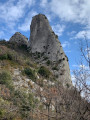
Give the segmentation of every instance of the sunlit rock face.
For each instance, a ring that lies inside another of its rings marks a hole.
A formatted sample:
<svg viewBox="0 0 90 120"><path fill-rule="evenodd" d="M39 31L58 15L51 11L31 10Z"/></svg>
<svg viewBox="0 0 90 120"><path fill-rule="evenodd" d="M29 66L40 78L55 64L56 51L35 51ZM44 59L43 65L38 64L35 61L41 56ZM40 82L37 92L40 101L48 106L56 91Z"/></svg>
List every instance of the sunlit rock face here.
<svg viewBox="0 0 90 120"><path fill-rule="evenodd" d="M29 44L28 43L28 38L27 38L19 32L16 32L10 39L9 41L11 42L15 42L19 44L20 45L24 44L25 45Z"/></svg>
<svg viewBox="0 0 90 120"><path fill-rule="evenodd" d="M28 45L29 48L30 46L30 52L33 53L43 53L44 55L44 56L48 57L48 58L50 61L58 63L57 67L58 69L58 71L53 71L56 73L54 74L58 76L58 79L61 79L67 83L70 83L71 84L70 70L69 69L68 59L64 52L60 42L58 39L58 37L54 32L49 24L49 22L46 16L42 14L39 14L35 16L32 19L32 20L30 28L30 39Z"/></svg>
<svg viewBox="0 0 90 120"><path fill-rule="evenodd" d="M58 39L58 38L57 34L56 36L52 29L50 25L49 26L49 22L45 15L39 14L40 15L35 15L37 16L33 17L32 22L30 27L31 31L29 45L31 49L31 52L34 53L36 52L45 53L46 56L50 58L49 59L53 61L57 61L63 57L65 56L61 55L63 52L62 47Z"/></svg>

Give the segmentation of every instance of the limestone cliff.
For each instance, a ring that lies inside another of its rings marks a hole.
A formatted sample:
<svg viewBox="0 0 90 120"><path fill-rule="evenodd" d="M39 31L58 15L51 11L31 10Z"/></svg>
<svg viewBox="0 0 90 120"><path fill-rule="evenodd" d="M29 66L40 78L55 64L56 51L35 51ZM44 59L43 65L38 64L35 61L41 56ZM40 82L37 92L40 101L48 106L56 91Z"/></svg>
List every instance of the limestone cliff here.
<svg viewBox="0 0 90 120"><path fill-rule="evenodd" d="M34 16L31 23L30 30L31 28L30 38L28 46L30 47L30 52L33 53L40 53L42 54L43 52L44 57L46 57L51 61L56 63L57 65L55 67L57 66L58 71L56 70L53 71L56 76L58 76L58 79L64 81L65 83L69 83L71 84L70 72L69 68L68 59L64 52L60 42L59 43L58 37L54 32L51 27L50 28L49 22L45 15L39 14L35 16Z"/></svg>
<svg viewBox="0 0 90 120"><path fill-rule="evenodd" d="M57 61L63 57L65 56L61 53L64 53L61 45L58 39L58 36L56 35L55 34L50 26L47 18L45 18L47 17L41 14L40 14L38 15L37 15L34 17L33 18L30 29L31 29L30 40L29 44L31 49L31 52L34 53L36 52L45 53L45 55L49 57L49 59L53 61Z"/></svg>

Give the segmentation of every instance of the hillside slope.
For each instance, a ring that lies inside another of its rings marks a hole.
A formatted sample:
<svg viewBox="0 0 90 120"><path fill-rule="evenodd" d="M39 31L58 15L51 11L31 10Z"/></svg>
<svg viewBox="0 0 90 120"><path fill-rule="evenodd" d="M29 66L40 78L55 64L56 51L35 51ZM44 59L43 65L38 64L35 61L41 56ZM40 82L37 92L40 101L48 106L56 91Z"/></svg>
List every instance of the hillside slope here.
<svg viewBox="0 0 90 120"><path fill-rule="evenodd" d="M25 46L14 43L3 41L1 41L0 44L0 120L42 120L40 119L47 120L59 120L63 118L65 120L69 119L72 120L79 120L83 117L87 120L89 120L89 114L88 109L90 104L86 101L82 99L81 98L78 92L72 87L68 84L66 84L66 88L60 81L57 80L57 76L54 76L52 66L53 68L54 64L47 62L43 64L38 63L33 56L29 54L28 50ZM75 112L77 111L81 113L79 113Z"/></svg>

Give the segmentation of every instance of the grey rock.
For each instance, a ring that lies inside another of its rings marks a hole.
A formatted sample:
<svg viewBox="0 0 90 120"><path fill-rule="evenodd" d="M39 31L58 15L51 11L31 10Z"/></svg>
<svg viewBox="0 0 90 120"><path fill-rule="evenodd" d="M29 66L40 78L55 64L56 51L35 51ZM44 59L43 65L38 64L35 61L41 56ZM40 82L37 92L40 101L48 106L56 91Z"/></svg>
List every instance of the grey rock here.
<svg viewBox="0 0 90 120"><path fill-rule="evenodd" d="M48 57L48 58L50 61L58 63L58 69L59 69L57 73L58 77L58 79L63 80L66 85L67 83L71 84L70 70L69 69L68 59L64 52L60 42L58 39L58 37L54 32L49 24L49 22L45 15L39 14L35 16L32 19L31 25L30 28L31 30L30 35L30 39L28 45L29 48L30 46L30 52L32 53L36 53L36 52L40 53L44 53L44 56Z"/></svg>
<svg viewBox="0 0 90 120"><path fill-rule="evenodd" d="M57 34L56 36L49 24L49 22L45 15L39 14L40 15L35 15L37 16L33 17L32 22L30 27L31 31L30 39L29 41L29 45L27 46L30 46L32 54L33 53L37 52L44 53L45 53L46 56L49 57L50 60L53 61L58 61L58 60L63 58L66 55L61 53L65 53L64 52L60 43L58 39L58 38Z"/></svg>
<svg viewBox="0 0 90 120"><path fill-rule="evenodd" d="M16 32L10 39L9 41L11 42L15 42L19 44L20 45L24 44L25 45L29 44L28 43L28 38L27 38L19 32Z"/></svg>

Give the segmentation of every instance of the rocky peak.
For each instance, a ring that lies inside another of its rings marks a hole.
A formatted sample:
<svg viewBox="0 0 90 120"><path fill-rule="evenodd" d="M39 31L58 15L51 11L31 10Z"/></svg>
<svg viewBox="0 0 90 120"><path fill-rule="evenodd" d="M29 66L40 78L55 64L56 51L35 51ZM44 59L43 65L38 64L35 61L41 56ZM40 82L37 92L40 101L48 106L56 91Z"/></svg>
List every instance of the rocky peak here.
<svg viewBox="0 0 90 120"><path fill-rule="evenodd" d="M30 49L31 47L31 52L33 53L37 52L44 53L46 57L47 56L51 61L57 61L64 57L65 59L65 55L61 45L58 39L58 37L54 32L49 24L49 22L45 15L39 14L37 15L34 17L33 16L32 22L30 27L31 31L29 43Z"/></svg>
<svg viewBox="0 0 90 120"><path fill-rule="evenodd" d="M10 42L15 42L21 45L23 44L26 45L28 44L28 38L27 38L19 32L17 32L10 38Z"/></svg>
<svg viewBox="0 0 90 120"><path fill-rule="evenodd" d="M32 18L31 26L30 27L31 30L30 35L30 39L28 43L28 39L25 36L18 32L17 32L10 38L10 42L14 42L19 44L17 45L26 45L30 48L30 52L32 56L32 57L36 58L34 60L39 63L39 64L44 65L49 68L50 70L57 79L58 80L60 80L64 85L69 84L70 86L71 82L70 72L69 68L68 59L64 52L60 42L58 39L58 37L54 32L49 24L49 22L46 16L42 14L39 14L37 15ZM49 66L47 66L45 65L49 64Z"/></svg>
<svg viewBox="0 0 90 120"><path fill-rule="evenodd" d="M59 80L63 79L62 80L66 83L70 83L71 84L70 70L69 69L68 59L64 52L60 42L59 43L58 37L54 32L49 24L49 22L46 16L41 14L39 14L35 16L32 19L32 20L30 28L31 29L30 38L28 46L30 47L30 52L35 55L35 53L40 53L38 54L42 53L41 54L43 53L44 57L46 57L51 61L57 64L54 66L55 70L53 70L53 74L54 73L56 77L57 75ZM56 69L57 66L58 72ZM43 58L42 61L43 63ZM41 65L41 60L40 63Z"/></svg>

